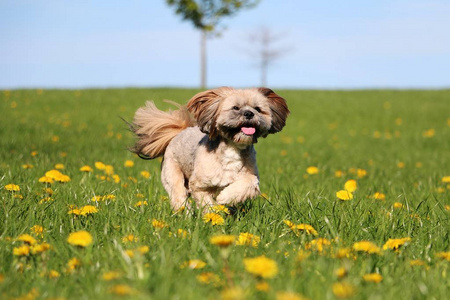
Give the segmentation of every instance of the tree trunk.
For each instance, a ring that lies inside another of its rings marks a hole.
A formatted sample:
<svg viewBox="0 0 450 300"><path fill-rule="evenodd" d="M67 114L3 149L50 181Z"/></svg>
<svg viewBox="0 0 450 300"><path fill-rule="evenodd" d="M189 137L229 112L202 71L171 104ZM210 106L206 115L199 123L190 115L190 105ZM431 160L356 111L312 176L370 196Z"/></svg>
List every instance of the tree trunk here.
<svg viewBox="0 0 450 300"><path fill-rule="evenodd" d="M200 87L203 89L207 88L206 87L206 80L207 66L206 47L207 32L204 30L202 30L201 35L201 59L200 57L201 63L201 80Z"/></svg>

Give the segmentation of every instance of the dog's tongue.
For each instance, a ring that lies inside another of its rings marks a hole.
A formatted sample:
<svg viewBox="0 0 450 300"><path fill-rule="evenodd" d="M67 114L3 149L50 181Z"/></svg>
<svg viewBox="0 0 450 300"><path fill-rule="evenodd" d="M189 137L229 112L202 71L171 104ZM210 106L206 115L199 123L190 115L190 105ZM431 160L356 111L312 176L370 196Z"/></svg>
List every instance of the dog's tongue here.
<svg viewBox="0 0 450 300"><path fill-rule="evenodd" d="M253 135L255 132L256 131L255 128L251 127L242 127L241 130L244 134L249 135Z"/></svg>

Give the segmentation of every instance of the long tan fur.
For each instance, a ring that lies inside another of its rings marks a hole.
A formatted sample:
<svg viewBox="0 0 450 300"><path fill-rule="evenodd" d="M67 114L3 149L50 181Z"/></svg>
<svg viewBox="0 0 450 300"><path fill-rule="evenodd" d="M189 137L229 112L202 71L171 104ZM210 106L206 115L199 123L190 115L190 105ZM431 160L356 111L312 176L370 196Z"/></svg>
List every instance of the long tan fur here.
<svg viewBox="0 0 450 300"><path fill-rule="evenodd" d="M195 122L192 118L186 107L170 101L166 101L178 107L177 110L162 111L158 109L152 101L147 101L145 106L138 109L135 114L133 122L130 127L133 132L139 137L133 149L131 150L141 156L150 158L155 158L163 155L166 148L171 140L179 133L188 127L195 126Z"/></svg>

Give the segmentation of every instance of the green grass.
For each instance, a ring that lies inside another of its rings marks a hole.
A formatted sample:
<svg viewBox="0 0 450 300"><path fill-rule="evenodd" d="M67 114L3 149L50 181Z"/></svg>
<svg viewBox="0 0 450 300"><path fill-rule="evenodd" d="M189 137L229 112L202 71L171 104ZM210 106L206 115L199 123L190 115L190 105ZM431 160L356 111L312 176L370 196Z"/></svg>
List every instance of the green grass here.
<svg viewBox="0 0 450 300"><path fill-rule="evenodd" d="M236 215L226 216L224 225L205 224L200 213L189 216L173 213L159 179L160 161L142 161L125 149L133 143L133 137L119 117L132 121L134 111L148 100L154 100L160 108L168 108L163 98L185 103L197 90L175 89L109 89L105 90L31 90L1 91L0 96L0 198L0 298L35 297L42 299L60 297L70 299L114 298L151 299L217 299L227 290L240 288L252 299L274 299L279 292L293 292L311 299L335 299L332 286L338 282L352 285L355 299L445 299L450 292L449 261L438 257L436 253L449 251L450 186L441 180L450 173L450 91L397 91L393 90L355 91L276 91L287 99L291 114L283 131L260 141L256 146L261 188L267 199L261 197L247 204ZM44 235L37 239L51 244L51 249L43 253L26 256L13 255L13 249L23 245L15 239L35 225L44 226ZM351 248L356 241L369 240L381 248L389 238L411 238L410 242L398 251L382 250L380 255L352 251L347 258L336 258L337 249ZM209 243L209 238L217 234L237 234L247 232L261 237L258 247L232 245L227 252ZM270 279L257 278L245 270L243 260L263 255L277 262L278 274ZM69 183L51 183L53 201L39 204L47 195L38 179L59 163L65 165L61 172L71 177ZM69 233L86 229L93 237L93 243L84 249L67 243ZM348 179L356 179L359 187L350 201L337 201L336 194ZM294 233L282 220L312 225L318 232L318 236ZM69 205L83 206L89 204L98 205L98 213L87 216L68 215ZM99 161L112 166L121 180L117 183L93 166ZM203 269L180 268L183 262L198 258L207 264ZM331 244L322 250L308 249L312 240L325 237ZM214 283L200 283L196 276L209 271L220 279ZM380 283L364 282L362 275L379 272L384 278ZM149 252L129 258L124 250L134 250L141 246L149 246ZM96 203L90 201L95 195L115 195L115 200ZM77 257L82 265L68 273L67 262ZM118 285L126 285L131 291L123 297L114 292ZM119 277L108 282L101 276L110 271L118 271ZM20 185L20 192L9 192L4 187L10 183ZM168 226L162 229L154 228L152 219L164 221ZM263 281L268 283L269 291L258 291L255 286ZM319 174L309 175L305 170L310 166L317 166ZM376 191L385 194L386 200L376 200L371 197ZM78 171L85 164L95 169L91 174ZM343 267L349 273L339 279L335 271ZM138 238L136 242L122 242L129 233ZM45 276L52 269L61 275L55 279ZM410 260L421 260L426 266L410 266ZM365 170L368 175L358 178L356 169ZM136 201L148 201L148 206L135 207ZM188 231L188 238L181 238L178 229ZM143 178L140 171L150 171L151 178ZM124 167L126 159L135 162L133 167ZM301 260L297 256L301 251L310 255ZM403 208L392 208L395 202L403 203ZM336 177L335 171L342 171L343 177ZM31 164L34 168L24 169L23 164ZM24 199L14 198L19 193Z"/></svg>

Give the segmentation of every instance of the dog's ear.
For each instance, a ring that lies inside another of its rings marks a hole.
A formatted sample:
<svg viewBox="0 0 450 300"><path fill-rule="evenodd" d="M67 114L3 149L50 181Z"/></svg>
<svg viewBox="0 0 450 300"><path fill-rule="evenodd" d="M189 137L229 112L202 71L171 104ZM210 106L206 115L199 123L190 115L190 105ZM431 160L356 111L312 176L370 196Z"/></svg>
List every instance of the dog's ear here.
<svg viewBox="0 0 450 300"><path fill-rule="evenodd" d="M269 128L269 133L275 133L281 131L284 126L285 126L287 117L290 112L287 106L286 100L277 94L272 90L268 88L261 87L257 90L264 95L268 100L272 115L272 125L270 129Z"/></svg>
<svg viewBox="0 0 450 300"><path fill-rule="evenodd" d="M189 111L193 114L201 131L209 135L210 139L215 139L218 135L216 128L216 121L220 107L220 103L223 97L221 95L223 91L230 88L223 87L216 89L208 90L197 94L188 101L187 107Z"/></svg>

